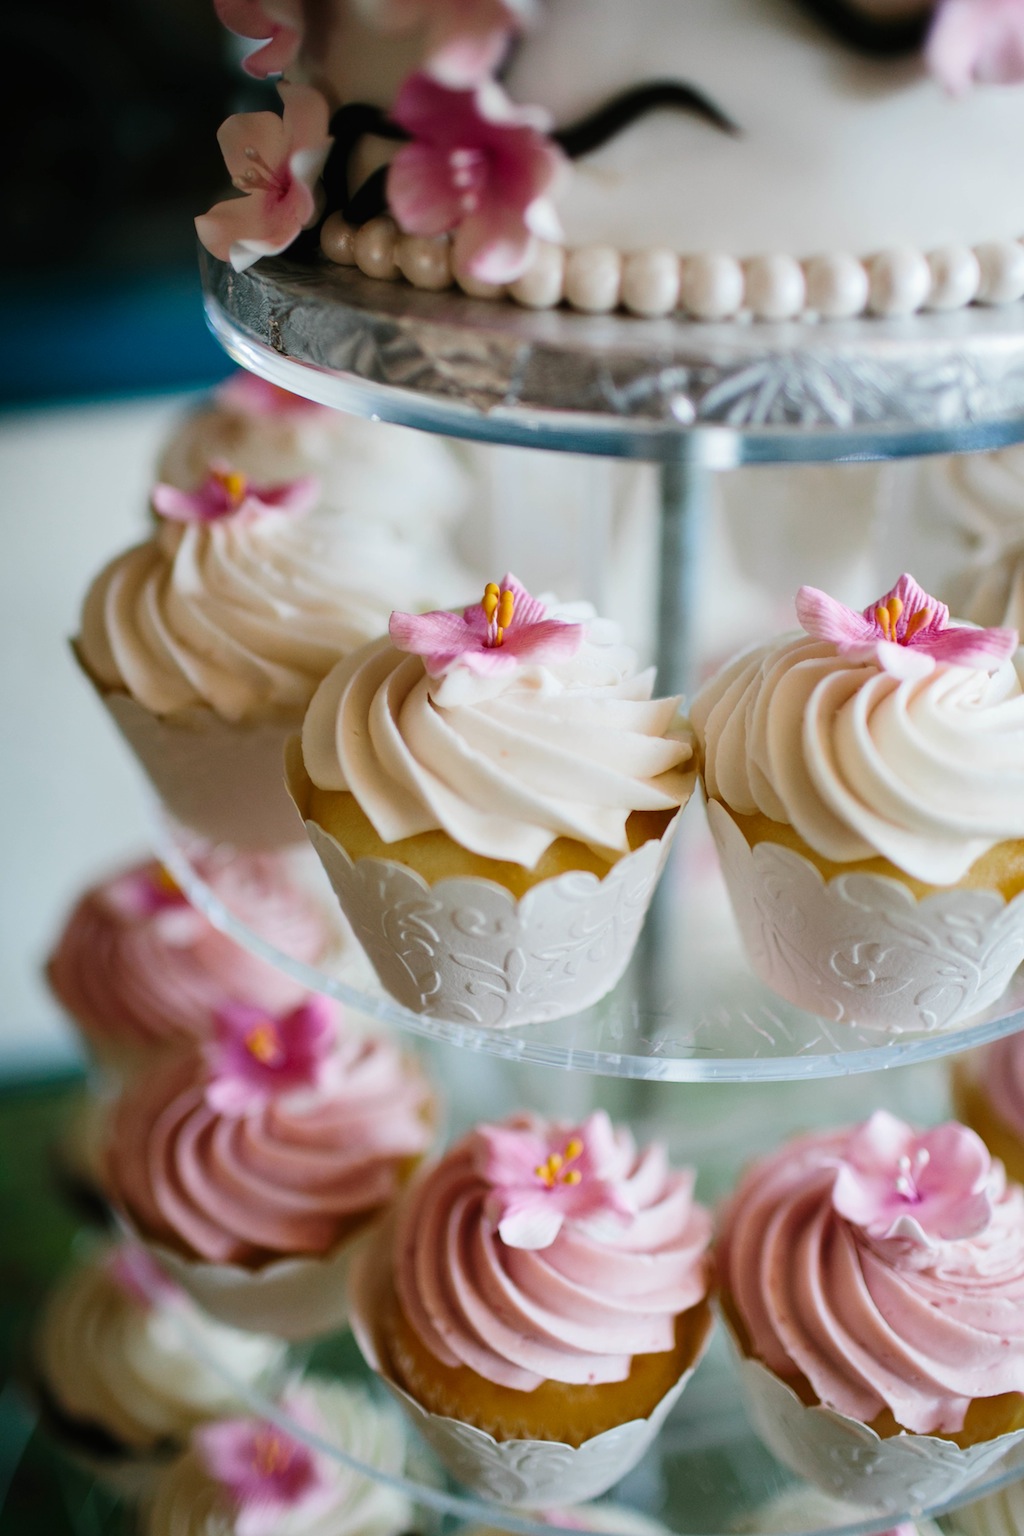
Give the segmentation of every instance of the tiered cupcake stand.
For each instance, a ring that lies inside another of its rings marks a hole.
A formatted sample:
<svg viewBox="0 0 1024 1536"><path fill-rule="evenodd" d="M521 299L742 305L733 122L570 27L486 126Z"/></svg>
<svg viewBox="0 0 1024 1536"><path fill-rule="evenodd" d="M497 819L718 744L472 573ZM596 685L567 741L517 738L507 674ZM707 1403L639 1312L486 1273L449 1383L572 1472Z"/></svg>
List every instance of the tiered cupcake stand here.
<svg viewBox="0 0 1024 1536"><path fill-rule="evenodd" d="M698 637L690 629L711 475L742 464L878 459L992 448L1024 439L1024 306L827 325L709 325L544 313L369 281L356 271L264 262L241 276L204 256L208 317L217 336L238 364L296 393L348 412L478 441L654 461L661 465L662 515L659 610L659 692L684 690L692 677ZM193 901L225 931L306 982L383 1023L433 1040L456 1108L475 1119L528 1101L549 1109L583 1109L596 1099L670 1140L673 1152L701 1167L709 1199L722 1192L747 1157L816 1119L837 1124L882 1104L924 1121L945 1109L939 1059L1024 1027L1024 980L1018 979L997 1006L965 1027L894 1035L814 1017L780 1001L752 977L741 954L700 814L685 816L680 844L636 960L610 998L572 1018L502 1031L478 1022L412 1015L387 997L351 945L340 944L336 964L315 971L260 941L208 891L192 865L188 838L162 822L158 849ZM794 1482L753 1434L743 1413L725 1345L719 1340L647 1458L614 1495L682 1536L718 1536L757 1529L755 1511ZM431 1468L404 1483L424 1511L538 1536L560 1525L468 1496ZM809 1536L870 1536L896 1523L894 1512L793 1527ZM784 1085L823 1077L837 1079L823 1095ZM974 1497L1024 1474L1023 1463L970 1492ZM870 1092L852 1075L871 1072ZM898 1516L943 1513L909 1508ZM311 855L311 879L323 879Z"/></svg>

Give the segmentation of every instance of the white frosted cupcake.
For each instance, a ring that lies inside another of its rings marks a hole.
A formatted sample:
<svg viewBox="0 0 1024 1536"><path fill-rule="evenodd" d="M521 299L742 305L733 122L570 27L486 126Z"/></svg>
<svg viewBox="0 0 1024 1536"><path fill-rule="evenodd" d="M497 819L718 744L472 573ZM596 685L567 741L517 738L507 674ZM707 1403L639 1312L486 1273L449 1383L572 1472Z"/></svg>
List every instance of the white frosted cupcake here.
<svg viewBox="0 0 1024 1536"><path fill-rule="evenodd" d="M183 1449L197 1424L235 1412L241 1405L240 1390L273 1388L284 1364L285 1346L276 1339L238 1331L206 1317L183 1292L171 1284L140 1248L125 1243L99 1252L68 1274L49 1296L36 1331L34 1353L36 1387L43 1403L44 1417L63 1445L114 1484L138 1489L165 1459Z"/></svg>
<svg viewBox="0 0 1024 1536"><path fill-rule="evenodd" d="M317 691L305 719L301 747L289 751L289 783L344 911L387 990L415 1012L500 1027L569 1014L599 999L615 984L627 964L677 822L695 782L690 738L678 715L678 698L654 699L654 670L637 671L635 654L585 605L561 609L531 597L510 574L463 613L393 614L389 636L337 665Z"/></svg>
<svg viewBox="0 0 1024 1536"><path fill-rule="evenodd" d="M863 1522L866 1512L864 1507L837 1500L815 1489L804 1486L794 1486L762 1505L736 1529L751 1536L795 1536L801 1532L813 1533L852 1526L859 1520ZM875 1536L943 1536L938 1527L930 1520L915 1519L900 1522L884 1531L877 1532Z"/></svg>
<svg viewBox="0 0 1024 1536"><path fill-rule="evenodd" d="M413 1506L402 1493L350 1468L323 1450L268 1420L248 1416L209 1425L197 1433L189 1450L163 1473L154 1490L143 1526L145 1536L395 1536L413 1523ZM405 1468L406 1444L402 1423L395 1413L381 1408L362 1392L336 1383L309 1378L286 1389L278 1405L283 1418L385 1476L401 1476Z"/></svg>

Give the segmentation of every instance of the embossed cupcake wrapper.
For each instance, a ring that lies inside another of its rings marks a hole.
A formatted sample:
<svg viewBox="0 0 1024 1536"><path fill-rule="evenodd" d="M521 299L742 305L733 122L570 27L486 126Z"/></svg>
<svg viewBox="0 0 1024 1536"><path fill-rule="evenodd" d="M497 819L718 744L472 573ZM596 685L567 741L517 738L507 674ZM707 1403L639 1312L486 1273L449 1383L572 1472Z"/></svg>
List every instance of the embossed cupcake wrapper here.
<svg viewBox="0 0 1024 1536"><path fill-rule="evenodd" d="M597 1498L635 1466L653 1441L703 1356L714 1327L709 1311L707 1329L693 1363L646 1420L630 1420L575 1447L547 1440L497 1440L474 1426L427 1411L389 1377L383 1365L373 1325L376 1305L389 1288L386 1272L390 1250L390 1224L383 1225L363 1249L352 1269L350 1284L350 1325L365 1362L376 1373L454 1478L475 1493L505 1507L534 1509L561 1508Z"/></svg>
<svg viewBox="0 0 1024 1536"><path fill-rule="evenodd" d="M827 881L810 861L789 848L765 841L751 848L721 803L709 801L708 816L731 901L751 967L761 980L788 1001L824 1018L892 1032L942 1030L963 1024L997 1002L1024 957L1024 893L1007 903L997 891L956 889L938 892L919 901L900 880L866 873L842 874Z"/></svg>
<svg viewBox="0 0 1024 1536"><path fill-rule="evenodd" d="M758 1361L743 1358L738 1363L741 1386L748 1413L759 1435L782 1463L831 1495L882 1513L895 1514L945 1503L982 1478L994 1474L1024 1443L1024 1429L966 1449L938 1437L906 1433L882 1439L869 1427L825 1407L804 1405L794 1392Z"/></svg>
<svg viewBox="0 0 1024 1536"><path fill-rule="evenodd" d="M628 965L679 821L678 813L660 840L652 840L619 860L602 879L589 872L570 872L542 882L517 900L507 889L488 879L467 877L445 879L431 886L416 872L396 862L374 858L352 859L337 841L311 819L304 824L343 910L385 989L401 1004L417 1014L493 1029L565 1017L594 1004L614 987ZM286 751L287 783L298 812L305 818L308 785L297 738Z"/></svg>
<svg viewBox="0 0 1024 1536"><path fill-rule="evenodd" d="M155 715L124 692L105 689L94 680L74 646L75 656L121 734L137 758L165 808L177 822L213 842L225 842L242 849L269 850L302 843L302 830L284 787L282 763L285 743L301 722L301 713L256 724L235 724L221 719L212 710L199 706L163 718Z"/></svg>

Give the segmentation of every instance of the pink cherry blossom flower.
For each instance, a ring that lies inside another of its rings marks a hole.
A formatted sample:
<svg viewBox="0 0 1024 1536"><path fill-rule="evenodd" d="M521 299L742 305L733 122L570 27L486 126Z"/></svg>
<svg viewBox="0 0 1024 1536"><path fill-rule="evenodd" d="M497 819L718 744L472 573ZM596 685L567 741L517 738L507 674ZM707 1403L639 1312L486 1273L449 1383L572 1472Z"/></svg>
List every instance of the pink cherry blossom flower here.
<svg viewBox="0 0 1024 1536"><path fill-rule="evenodd" d="M953 1121L920 1135L886 1111L877 1111L866 1123L853 1132L841 1156L831 1201L838 1214L877 1240L899 1240L916 1248L975 1236L987 1226L992 1214L992 1161L986 1146L974 1132Z"/></svg>
<svg viewBox="0 0 1024 1536"><path fill-rule="evenodd" d="M456 268L491 284L513 282L527 266L535 236L557 240L561 235L550 196L566 162L561 150L545 135L550 122L542 111L514 105L495 81L486 81L473 90L452 90L421 72L405 80L391 113L395 121L412 135L413 141L399 149L388 171L387 200L397 221L407 233L432 236L455 230L453 256Z"/></svg>
<svg viewBox="0 0 1024 1536"><path fill-rule="evenodd" d="M295 416L319 415L332 418L335 414L330 408L291 392L247 370L239 370L221 384L214 393L218 404L252 417L285 419Z"/></svg>
<svg viewBox="0 0 1024 1536"><path fill-rule="evenodd" d="M105 1269L123 1294L145 1309L153 1307L157 1302L183 1298L184 1294L169 1278L148 1252L136 1243L125 1242L118 1245L106 1258Z"/></svg>
<svg viewBox="0 0 1024 1536"><path fill-rule="evenodd" d="M262 41L262 47L249 53L243 61L243 68L252 76L262 79L270 75L283 73L294 60L301 44L303 23L302 0L214 0L214 8L221 23L234 34L243 38Z"/></svg>
<svg viewBox="0 0 1024 1536"><path fill-rule="evenodd" d="M359 0L359 8L368 19L383 30L397 32L423 27L426 33L423 54L423 70L452 89L476 86L498 67L512 35L522 30L536 12L535 0Z"/></svg>
<svg viewBox="0 0 1024 1536"><path fill-rule="evenodd" d="M224 1420L199 1427L193 1438L209 1474L224 1488L233 1507L236 1536L275 1536L283 1517L300 1507L309 1515L330 1499L329 1485L313 1451L272 1422L253 1417ZM289 1413L300 1419L304 1418L301 1394L293 1391L287 1405ZM320 1427L311 1420L309 1428Z"/></svg>
<svg viewBox="0 0 1024 1536"><path fill-rule="evenodd" d="M192 906L168 870L158 861L151 860L132 868L107 883L103 890L103 899L119 918L143 924L153 924L163 942L173 947L190 945L196 941L204 929L205 919Z"/></svg>
<svg viewBox="0 0 1024 1536"><path fill-rule="evenodd" d="M962 95L973 84L1012 84L1024 81L1024 0L941 0L926 44L926 60L931 71L953 95Z"/></svg>
<svg viewBox="0 0 1024 1536"><path fill-rule="evenodd" d="M1018 648L1018 632L1006 629L982 629L950 624L948 607L923 591L911 576L903 573L891 591L859 614L815 588L801 586L796 599L796 614L802 626L812 638L834 644L840 654L854 661L873 662L895 677L905 679L926 676L939 662L993 672Z"/></svg>
<svg viewBox="0 0 1024 1536"><path fill-rule="evenodd" d="M277 1097L303 1089L318 1088L337 1037L340 1014L339 1006L320 996L313 996L286 1014L274 1015L251 1004L236 1002L225 1004L215 1015L214 1040L205 1048L210 1072L205 1100L216 1113L235 1118L260 1110Z"/></svg>
<svg viewBox="0 0 1024 1536"><path fill-rule="evenodd" d="M509 1247L534 1250L550 1247L565 1224L576 1224L607 1215L626 1221L635 1214L622 1179L622 1160L609 1119L603 1111L594 1112L580 1127L517 1125L481 1126L477 1132L480 1174L491 1187L485 1213L496 1224L499 1236Z"/></svg>
<svg viewBox="0 0 1024 1536"><path fill-rule="evenodd" d="M271 112L234 115L219 129L218 138L234 186L245 196L221 202L195 220L200 241L216 257L241 272L262 257L282 253L318 215L317 185L333 141L328 133L329 107L324 97L311 86L282 83L277 87L284 105L283 117Z"/></svg>
<svg viewBox="0 0 1024 1536"><path fill-rule="evenodd" d="M539 600L531 596L513 575L506 573L500 584L488 583L481 603L466 608L462 614L440 610L417 615L393 611L389 625L390 638L398 650L422 656L429 675L439 679L458 666L478 675L507 672L527 663L538 664L575 656L583 640L584 626L546 617L547 610Z"/></svg>
<svg viewBox="0 0 1024 1536"><path fill-rule="evenodd" d="M187 523L211 523L226 519L251 520L272 511L303 515L315 505L321 488L316 477L305 477L271 486L255 486L242 474L221 463L215 463L205 481L196 491L186 491L169 484L159 484L154 488L151 499L154 510L165 519Z"/></svg>

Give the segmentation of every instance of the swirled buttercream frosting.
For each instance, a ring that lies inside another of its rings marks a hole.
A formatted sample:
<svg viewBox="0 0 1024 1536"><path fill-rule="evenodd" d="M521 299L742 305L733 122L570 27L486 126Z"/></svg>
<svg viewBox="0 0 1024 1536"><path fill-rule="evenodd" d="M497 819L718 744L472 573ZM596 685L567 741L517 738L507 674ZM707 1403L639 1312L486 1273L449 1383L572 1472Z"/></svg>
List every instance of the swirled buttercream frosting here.
<svg viewBox="0 0 1024 1536"><path fill-rule="evenodd" d="M532 867L558 837L576 839L610 860L629 850L626 823L632 811L670 811L684 802L692 785L690 741L677 720L678 698L654 699L654 670L637 672L635 654L619 642L617 626L595 620L589 606L547 609L507 576L499 592L514 595L515 612L504 627L484 615L484 604L465 609L465 614L393 615L390 639L380 640L336 666L317 691L306 715L302 736L305 767L314 785L323 790L351 792L385 844L439 829L471 853Z"/></svg>
<svg viewBox="0 0 1024 1536"><path fill-rule="evenodd" d="M953 647L953 638L1003 635L1009 650L1013 633L939 624L934 630L935 652L916 642L928 634L925 626L908 640L844 645L821 635L788 635L741 655L702 688L692 704L691 718L703 756L706 793L740 815L761 814L775 822L788 823L818 856L841 864L881 856L918 879L936 885L956 884L980 856L1001 842L1024 837L1024 690L1020 654L965 659Z"/></svg>
<svg viewBox="0 0 1024 1536"><path fill-rule="evenodd" d="M104 1180L109 1196L143 1237L197 1259L254 1268L286 1255L325 1255L395 1197L412 1163L426 1151L432 1137L433 1101L430 1087L418 1068L386 1040L343 1036L318 1074L316 1086L258 1097L245 1112L218 1112L207 1058L199 1051L186 1051L130 1084L114 1108L104 1152ZM270 1024L252 1029L248 1038L255 1057L271 1064L275 1043Z"/></svg>
<svg viewBox="0 0 1024 1536"><path fill-rule="evenodd" d="M265 1388L284 1363L285 1346L277 1340L236 1330L209 1318L181 1291L156 1277L150 1296L131 1277L139 1256L123 1249L105 1250L74 1269L48 1297L35 1338L35 1362L44 1393L59 1414L76 1424L100 1431L121 1447L139 1452L184 1445L195 1425L240 1409L239 1387Z"/></svg>
<svg viewBox="0 0 1024 1536"><path fill-rule="evenodd" d="M919 1433L958 1433L972 1401L1024 1390L1024 1189L1010 1184L973 1133L952 1123L920 1137L881 1111L858 1130L813 1135L794 1141L749 1169L723 1211L717 1254L718 1277L744 1349L798 1389L803 1382L823 1405L869 1425L888 1409L902 1428Z"/></svg>
<svg viewBox="0 0 1024 1536"><path fill-rule="evenodd" d="M524 1117L472 1132L411 1188L401 1210L394 1246L394 1286L403 1314L425 1348L445 1366L463 1366L501 1386L529 1392L546 1380L575 1384L617 1382L628 1378L633 1357L671 1349L676 1316L702 1301L707 1292L706 1252L711 1226L709 1214L693 1200L693 1172L672 1170L660 1145L638 1150L628 1130L614 1128L601 1112L576 1129Z"/></svg>
<svg viewBox="0 0 1024 1536"><path fill-rule="evenodd" d="M298 1001L303 990L280 970L255 957L220 932L191 905L160 865L148 860L89 888L74 905L47 965L47 978L56 996L99 1052L133 1052L185 1039L204 1038L210 1034L215 1010L228 998L276 1010ZM293 883L282 860L270 854L235 854L229 862L210 857L199 868L210 888L244 924L297 960L315 963L329 942L327 921L314 902Z"/></svg>

